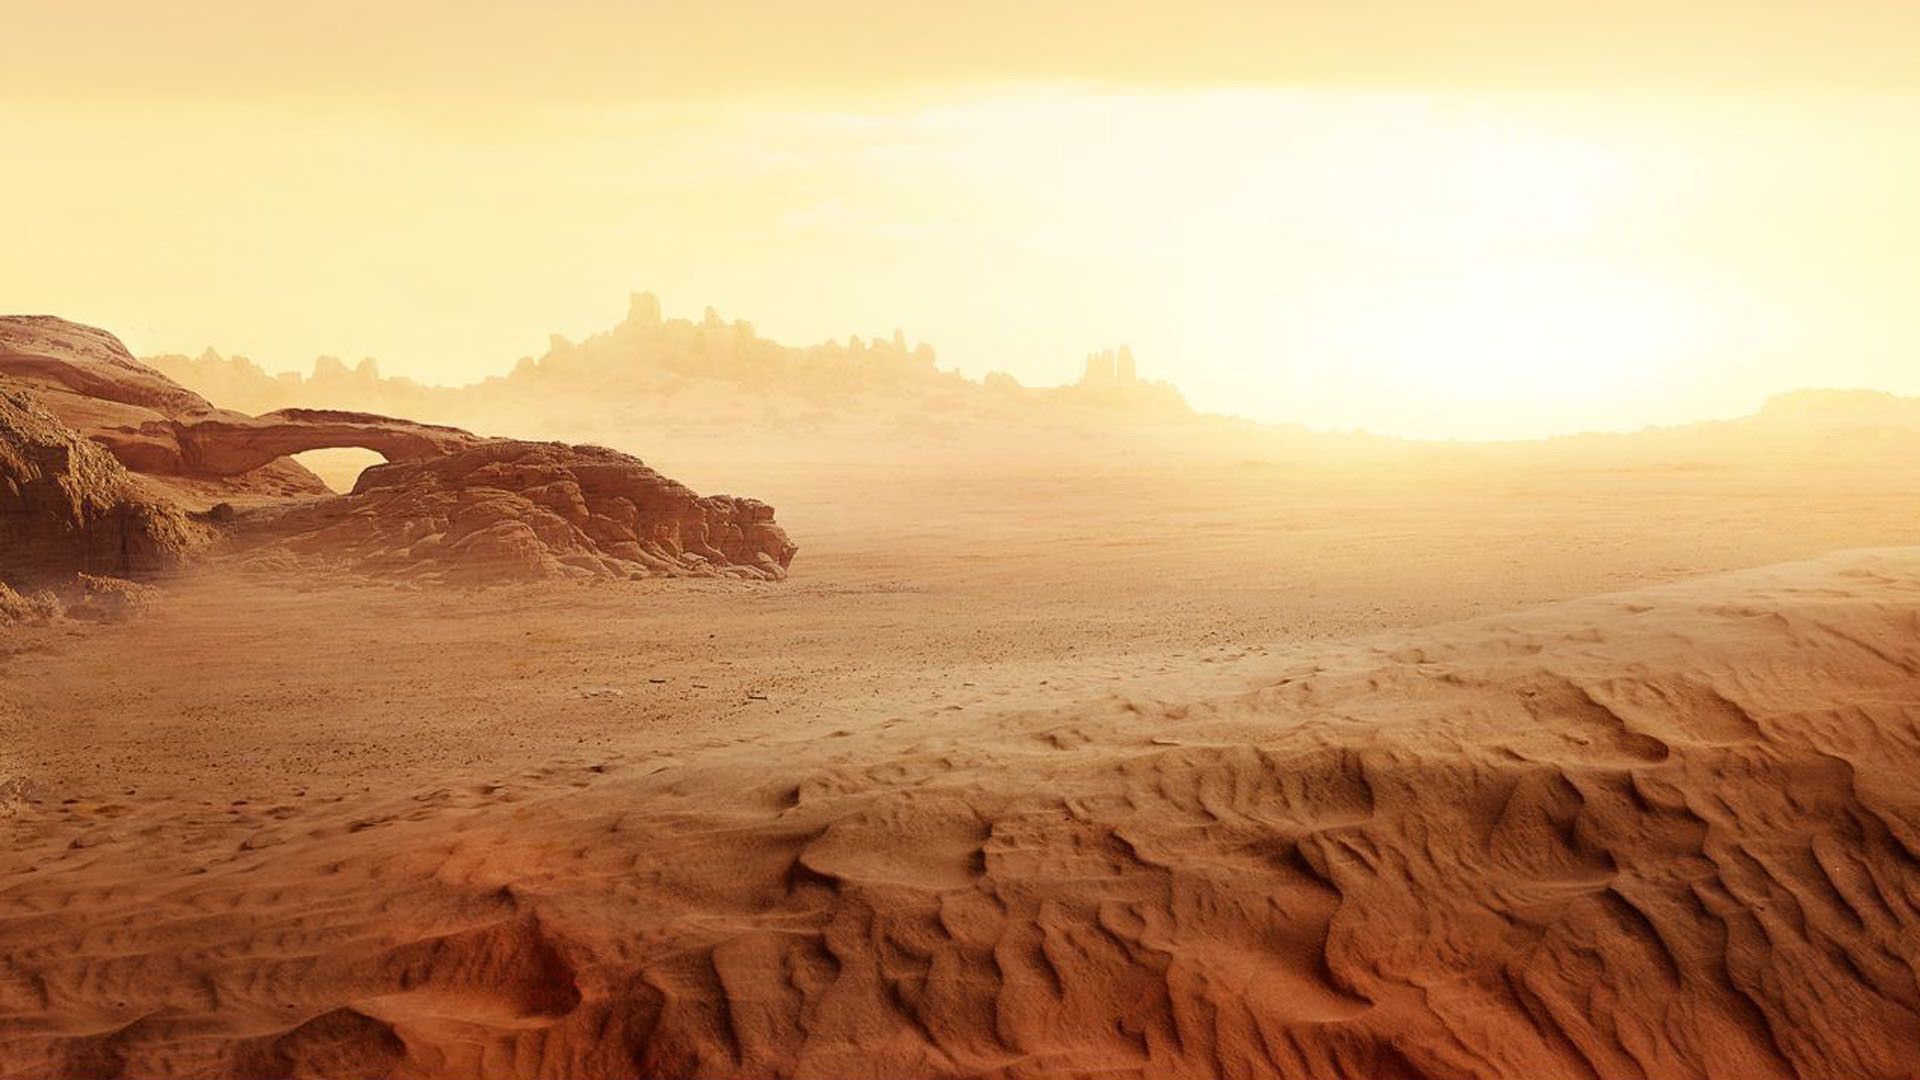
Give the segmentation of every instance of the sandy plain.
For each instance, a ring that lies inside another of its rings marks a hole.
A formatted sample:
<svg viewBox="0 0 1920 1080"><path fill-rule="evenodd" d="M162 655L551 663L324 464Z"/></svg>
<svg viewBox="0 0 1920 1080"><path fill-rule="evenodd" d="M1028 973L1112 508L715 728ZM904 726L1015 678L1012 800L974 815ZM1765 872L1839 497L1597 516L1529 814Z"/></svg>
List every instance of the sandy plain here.
<svg viewBox="0 0 1920 1080"><path fill-rule="evenodd" d="M801 550L789 582L670 581L427 592L326 574L207 569L172 582L155 612L123 625L0 629L0 722L12 757L0 868L0 1076L1899 1076L1920 1059L1920 790L1901 777L1920 750L1920 553L1920 457L1821 453L1716 456L1628 439L1591 447L1431 448L1364 462L1035 444L996 454L876 454L723 439L626 448L699 488L747 491L774 503Z"/></svg>

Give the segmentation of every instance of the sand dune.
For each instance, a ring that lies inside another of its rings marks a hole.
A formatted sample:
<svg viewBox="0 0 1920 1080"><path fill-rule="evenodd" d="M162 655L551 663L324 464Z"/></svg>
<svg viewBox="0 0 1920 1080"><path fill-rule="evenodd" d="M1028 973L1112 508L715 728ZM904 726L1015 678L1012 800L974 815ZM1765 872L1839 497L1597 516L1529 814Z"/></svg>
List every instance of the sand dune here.
<svg viewBox="0 0 1920 1080"><path fill-rule="evenodd" d="M190 810L165 825L122 804L18 804L0 902L0 1059L7 1075L580 1076L1903 1076L1920 1057L1914 935L1920 932L1920 693L1920 549L1849 554L1451 624L1275 650L1234 675L1246 689L1184 696L1124 685L1112 693L851 720L831 730L761 727L749 741L662 741L659 753L583 754L501 780Z"/></svg>

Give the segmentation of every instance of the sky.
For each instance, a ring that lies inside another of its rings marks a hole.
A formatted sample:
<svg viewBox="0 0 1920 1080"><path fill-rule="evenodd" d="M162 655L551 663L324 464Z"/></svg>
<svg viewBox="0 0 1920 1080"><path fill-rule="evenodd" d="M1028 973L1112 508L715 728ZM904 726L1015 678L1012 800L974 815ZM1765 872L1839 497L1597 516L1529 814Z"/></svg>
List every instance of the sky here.
<svg viewBox="0 0 1920 1080"><path fill-rule="evenodd" d="M314 356L379 357L384 371L453 384L504 371L556 331L578 339L618 322L632 289L658 292L669 314L697 318L708 304L790 344L904 331L971 376L998 369L1040 385L1072 380L1086 352L1131 343L1145 375L1172 379L1199 408L1310 426L1449 438L1509 438L1670 423L1752 411L1769 392L1837 384L1920 394L1920 70L1920 6L1891 3L1406 4L678 2L254 4L0 1L10 47L0 74L1 309L59 314L115 330L138 352L242 352L272 369L306 368Z"/></svg>

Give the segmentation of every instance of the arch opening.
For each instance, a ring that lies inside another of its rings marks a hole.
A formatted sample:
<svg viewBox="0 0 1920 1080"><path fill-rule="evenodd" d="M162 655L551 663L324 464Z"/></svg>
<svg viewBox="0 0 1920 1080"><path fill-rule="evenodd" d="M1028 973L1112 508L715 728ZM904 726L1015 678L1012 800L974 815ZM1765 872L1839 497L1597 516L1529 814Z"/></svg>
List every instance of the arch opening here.
<svg viewBox="0 0 1920 1080"><path fill-rule="evenodd" d="M342 494L351 492L361 473L368 467L385 463L388 459L378 451L356 447L333 447L304 451L290 455L292 459L315 473L331 491Z"/></svg>

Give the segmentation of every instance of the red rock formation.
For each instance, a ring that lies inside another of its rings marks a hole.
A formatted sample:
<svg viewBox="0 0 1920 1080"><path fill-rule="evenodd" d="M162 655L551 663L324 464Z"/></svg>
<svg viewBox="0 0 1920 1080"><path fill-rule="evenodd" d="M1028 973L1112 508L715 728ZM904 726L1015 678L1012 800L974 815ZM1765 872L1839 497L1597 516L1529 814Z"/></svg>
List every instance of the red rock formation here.
<svg viewBox="0 0 1920 1080"><path fill-rule="evenodd" d="M476 582L566 577L727 576L783 578L795 549L764 503L725 496L703 497L615 450L481 437L463 430L356 412L288 408L256 417L220 409L132 359L113 336L56 318L0 318L0 386L14 389L0 406L0 518L1 566L44 564L56 571L136 572L189 545L185 509L230 498L209 520L228 529L229 551L269 547L341 562L364 571L418 578ZM334 446L373 449L389 462L366 472L351 495L335 496L287 455ZM32 510L4 516L16 502Z"/></svg>
<svg viewBox="0 0 1920 1080"><path fill-rule="evenodd" d="M0 318L0 371L19 381L40 385L42 389L63 389L79 397L143 408L165 416L191 415L218 411L208 401L133 358L120 340L105 331L50 316L13 316Z"/></svg>
<svg viewBox="0 0 1920 1080"><path fill-rule="evenodd" d="M69 580L77 573L124 575L149 573L178 564L201 538L201 532L178 507L143 494L125 469L106 449L68 429L26 392L0 384L0 581L22 586Z"/></svg>
<svg viewBox="0 0 1920 1080"><path fill-rule="evenodd" d="M204 476L235 476L255 471L285 456L317 449L352 447L374 450L391 461L407 461L440 456L481 442L481 438L460 429L341 410L284 409L257 417L234 414L175 422L175 436L181 448L181 469Z"/></svg>
<svg viewBox="0 0 1920 1080"><path fill-rule="evenodd" d="M48 316L0 317L0 377L31 394L63 425L105 447L131 472L174 479L167 485L175 496L242 497L280 497L324 494L328 489L313 473L277 454L244 471L206 472L196 466L190 431L207 424L215 435L227 425L250 423L251 417L221 409L136 360L111 333Z"/></svg>
<svg viewBox="0 0 1920 1080"><path fill-rule="evenodd" d="M462 430L367 414L333 410L287 409L255 417L219 408L133 359L116 339L102 331L48 317L0 318L0 374L32 388L70 426L112 450L129 468L155 475L213 479L238 477L274 466L284 473L299 467L281 459L310 449L363 446L395 461L434 456L479 440ZM303 486L313 494L326 490L315 478Z"/></svg>
<svg viewBox="0 0 1920 1080"><path fill-rule="evenodd" d="M487 439L448 453L366 469L351 495L285 506L262 507L238 513L234 533L239 544L344 561L355 569L382 575L471 583L568 577L726 576L783 579L796 548L773 519L773 508L755 500L722 496L703 497L625 454L599 447Z"/></svg>

